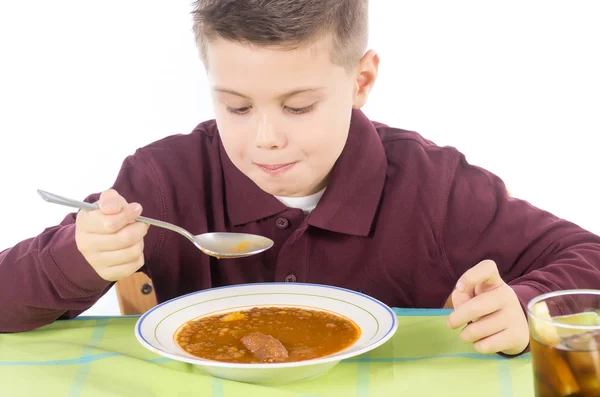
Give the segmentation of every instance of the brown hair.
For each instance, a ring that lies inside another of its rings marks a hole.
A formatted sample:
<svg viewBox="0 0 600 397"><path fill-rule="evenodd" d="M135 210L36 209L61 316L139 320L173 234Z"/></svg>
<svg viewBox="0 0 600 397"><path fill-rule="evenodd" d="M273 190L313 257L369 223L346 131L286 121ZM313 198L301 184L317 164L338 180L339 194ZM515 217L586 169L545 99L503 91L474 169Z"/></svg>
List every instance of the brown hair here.
<svg viewBox="0 0 600 397"><path fill-rule="evenodd" d="M275 46L291 50L329 36L331 40L331 58L333 63L349 69L353 68L362 56L366 48L368 39L368 0L199 0L194 2L193 19L193 29L202 60L207 63L206 44L216 38L247 44L262 46Z"/></svg>

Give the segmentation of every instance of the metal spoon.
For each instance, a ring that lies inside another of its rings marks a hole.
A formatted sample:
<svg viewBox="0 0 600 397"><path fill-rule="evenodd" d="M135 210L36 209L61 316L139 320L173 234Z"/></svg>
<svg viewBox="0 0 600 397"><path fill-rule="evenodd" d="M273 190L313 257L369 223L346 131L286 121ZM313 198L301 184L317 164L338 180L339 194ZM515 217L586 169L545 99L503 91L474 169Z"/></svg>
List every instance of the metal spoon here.
<svg viewBox="0 0 600 397"><path fill-rule="evenodd" d="M220 232L206 233L194 236L186 230L178 226L165 222L141 216L138 216L136 221L163 228L179 233L196 245L201 250L206 254L212 256L219 258L235 258L251 256L262 252L272 247L275 243L270 239L258 235L239 233ZM37 190L38 194L45 200L49 202L66 206L86 210L94 210L98 209L98 205L67 198L41 190Z"/></svg>

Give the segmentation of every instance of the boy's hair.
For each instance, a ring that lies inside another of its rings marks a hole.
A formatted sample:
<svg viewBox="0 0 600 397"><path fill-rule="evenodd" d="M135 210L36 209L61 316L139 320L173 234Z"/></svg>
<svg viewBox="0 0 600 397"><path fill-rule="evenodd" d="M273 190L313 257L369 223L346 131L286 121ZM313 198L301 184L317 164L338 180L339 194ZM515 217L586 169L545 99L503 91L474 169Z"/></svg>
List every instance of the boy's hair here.
<svg viewBox="0 0 600 397"><path fill-rule="evenodd" d="M323 38L331 38L331 59L333 63L351 70L361 58L366 48L368 39L368 0L199 0L194 2L193 19L193 29L202 60L207 65L206 44L216 38L247 44L261 46L274 46L286 49L294 49L314 42Z"/></svg>

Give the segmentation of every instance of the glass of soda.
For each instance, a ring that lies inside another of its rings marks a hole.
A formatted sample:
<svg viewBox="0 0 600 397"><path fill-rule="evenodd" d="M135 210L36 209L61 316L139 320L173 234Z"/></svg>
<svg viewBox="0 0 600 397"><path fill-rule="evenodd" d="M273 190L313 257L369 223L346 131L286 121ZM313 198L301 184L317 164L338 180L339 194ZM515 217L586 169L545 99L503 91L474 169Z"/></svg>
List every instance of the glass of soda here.
<svg viewBox="0 0 600 397"><path fill-rule="evenodd" d="M564 290L541 295L531 300L527 306L530 335L530 341L534 380L535 397L600 397L600 290Z"/></svg>

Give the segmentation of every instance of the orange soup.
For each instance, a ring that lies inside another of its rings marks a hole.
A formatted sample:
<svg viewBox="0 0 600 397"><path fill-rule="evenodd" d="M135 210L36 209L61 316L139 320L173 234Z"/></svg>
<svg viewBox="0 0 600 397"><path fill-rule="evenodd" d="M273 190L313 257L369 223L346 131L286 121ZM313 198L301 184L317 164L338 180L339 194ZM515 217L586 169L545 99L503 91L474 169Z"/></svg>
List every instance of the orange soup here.
<svg viewBox="0 0 600 397"><path fill-rule="evenodd" d="M204 317L187 322L178 331L175 336L176 343L188 353L201 358L212 360L236 363L271 363L300 361L327 356L342 350L353 344L360 336L361 332L358 326L349 319L331 313L294 307L256 307L248 310Z"/></svg>

